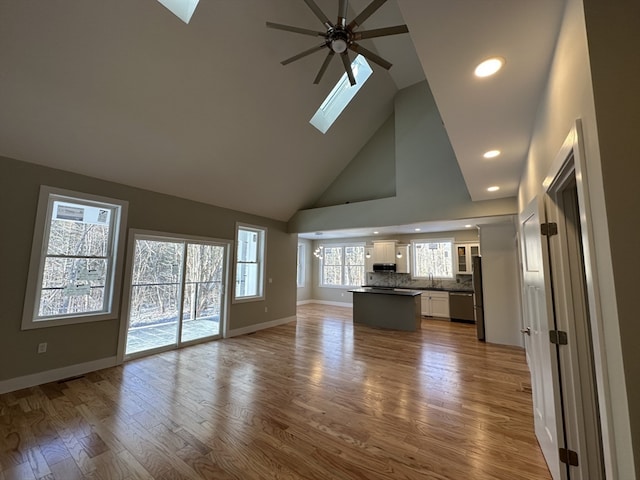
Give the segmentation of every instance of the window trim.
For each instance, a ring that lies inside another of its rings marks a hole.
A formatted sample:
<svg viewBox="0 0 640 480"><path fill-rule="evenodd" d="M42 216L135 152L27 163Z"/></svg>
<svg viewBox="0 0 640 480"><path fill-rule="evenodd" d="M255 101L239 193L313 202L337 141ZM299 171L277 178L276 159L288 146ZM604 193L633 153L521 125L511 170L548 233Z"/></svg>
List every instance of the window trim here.
<svg viewBox="0 0 640 480"><path fill-rule="evenodd" d="M343 267L341 282L344 281L344 277L345 273L344 268L345 267L344 260L345 253L344 249L347 247L363 247L363 263L362 263L364 275L360 285L349 285L341 283L340 285L324 284L324 254L320 260L319 277L319 286L322 288L335 288L340 289L357 287L361 287L366 280L366 260L364 256L366 253L364 250L366 246L366 242L349 242L347 243L338 243L320 244L323 250L329 248L342 247L342 258L343 262L341 266Z"/></svg>
<svg viewBox="0 0 640 480"><path fill-rule="evenodd" d="M261 301L266 298L265 287L267 244L268 231L267 227L262 226L236 222L235 235L235 247L233 265L233 285L232 304L257 301ZM259 276L258 283L259 295L238 297L236 294L236 288L238 269L238 250L240 246L238 239L240 229L252 230L259 233L259 237L258 248L258 262L259 266L258 271Z"/></svg>
<svg viewBox="0 0 640 480"><path fill-rule="evenodd" d="M25 330L64 325L76 324L107 320L118 318L121 297L119 293L122 285L122 274L126 233L128 202L123 200L53 187L41 185L37 204L37 208L25 296L21 329ZM44 265L47 255L50 225L53 203L58 200L73 202L90 205L94 203L107 204L114 207L111 227L115 232L112 237L111 254L112 261L106 278L110 285L109 290L105 289L105 296L109 295L105 309L99 312L64 315L36 320L38 310Z"/></svg>
<svg viewBox="0 0 640 480"><path fill-rule="evenodd" d="M411 270L411 278L422 280L427 279L448 280L452 280L456 278L456 272L453 257L455 250L455 238L448 237L446 238L431 238L411 239L411 246L412 254L411 263L412 261ZM416 263L417 261L416 244L421 243L450 243L451 247L451 254L450 256L452 277L436 276L431 277L427 276L420 276L416 275L417 270Z"/></svg>

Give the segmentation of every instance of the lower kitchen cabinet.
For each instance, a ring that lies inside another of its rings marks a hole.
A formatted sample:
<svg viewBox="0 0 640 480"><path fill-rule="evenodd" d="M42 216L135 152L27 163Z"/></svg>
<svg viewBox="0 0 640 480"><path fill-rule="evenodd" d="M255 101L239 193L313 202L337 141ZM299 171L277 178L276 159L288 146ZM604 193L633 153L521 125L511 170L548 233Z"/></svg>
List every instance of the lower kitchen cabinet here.
<svg viewBox="0 0 640 480"><path fill-rule="evenodd" d="M450 318L449 305L449 293L441 291L423 291L421 298L421 314L424 316L429 316L443 318Z"/></svg>

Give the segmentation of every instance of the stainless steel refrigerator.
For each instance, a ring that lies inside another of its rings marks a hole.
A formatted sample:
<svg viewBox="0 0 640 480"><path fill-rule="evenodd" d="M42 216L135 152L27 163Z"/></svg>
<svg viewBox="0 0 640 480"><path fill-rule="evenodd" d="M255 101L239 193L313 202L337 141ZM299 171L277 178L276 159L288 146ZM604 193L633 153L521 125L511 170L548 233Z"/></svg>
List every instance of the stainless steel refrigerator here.
<svg viewBox="0 0 640 480"><path fill-rule="evenodd" d="M478 256L472 257L472 272L474 295L474 310L476 325L478 339L484 341L485 339L485 327L484 320L483 301L482 278L482 257Z"/></svg>

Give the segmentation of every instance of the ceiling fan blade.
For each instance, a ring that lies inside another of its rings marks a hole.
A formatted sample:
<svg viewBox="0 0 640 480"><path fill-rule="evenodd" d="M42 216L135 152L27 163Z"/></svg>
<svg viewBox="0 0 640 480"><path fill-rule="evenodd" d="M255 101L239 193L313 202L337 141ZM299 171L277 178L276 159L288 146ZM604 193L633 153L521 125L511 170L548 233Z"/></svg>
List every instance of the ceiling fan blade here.
<svg viewBox="0 0 640 480"><path fill-rule="evenodd" d="M326 57L313 83L318 85L332 59L334 54L333 50L329 49L329 52Z"/></svg>
<svg viewBox="0 0 640 480"><path fill-rule="evenodd" d="M361 31L354 34L354 38L357 40L362 39L366 39L407 33L409 31L406 25L399 25L397 26L389 27L367 30Z"/></svg>
<svg viewBox="0 0 640 480"><path fill-rule="evenodd" d="M368 6L349 23L348 28L353 31L358 28L361 24L381 7L388 0L373 0Z"/></svg>
<svg viewBox="0 0 640 480"><path fill-rule="evenodd" d="M348 54L348 50L347 50L340 55L351 86L355 85L356 83L351 66L351 62Z"/></svg>
<svg viewBox="0 0 640 480"><path fill-rule="evenodd" d="M327 28L333 28L334 26L329 19L313 0L304 0L305 2L313 12Z"/></svg>
<svg viewBox="0 0 640 480"><path fill-rule="evenodd" d="M286 65L302 58L318 51L324 48L326 48L326 43L322 43L322 44L311 48L300 53L281 62L282 65Z"/></svg>
<svg viewBox="0 0 640 480"><path fill-rule="evenodd" d="M392 64L376 54L365 48L355 43L353 43L348 47L352 50L362 55L369 60L388 70L391 68Z"/></svg>
<svg viewBox="0 0 640 480"><path fill-rule="evenodd" d="M337 24L342 27L346 27L346 20L348 5L348 0L340 0L339 4L338 19Z"/></svg>
<svg viewBox="0 0 640 480"><path fill-rule="evenodd" d="M270 22L266 22L266 26L269 28L277 29L286 31L308 35L315 36L325 36L325 32L314 31L309 29L300 28L298 27L281 24Z"/></svg>

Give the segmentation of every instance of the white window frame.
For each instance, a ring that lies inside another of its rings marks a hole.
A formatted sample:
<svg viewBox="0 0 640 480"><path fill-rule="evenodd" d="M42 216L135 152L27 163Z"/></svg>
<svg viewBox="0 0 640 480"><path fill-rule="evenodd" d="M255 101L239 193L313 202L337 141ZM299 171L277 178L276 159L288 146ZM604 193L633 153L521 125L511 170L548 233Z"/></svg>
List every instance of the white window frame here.
<svg viewBox="0 0 640 480"><path fill-rule="evenodd" d="M265 300L265 282L266 260L266 249L268 229L266 227L241 223L236 223L235 240L234 274L233 293L233 303L238 303ZM257 294L250 296L237 296L238 270L239 263L255 263L258 265ZM238 256L239 250L241 247L239 240L239 234L240 230L252 231L258 233L257 258L257 262L238 262Z"/></svg>
<svg viewBox="0 0 640 480"><path fill-rule="evenodd" d="M426 238L422 239L415 239L411 241L412 251L412 264L411 273L412 279L431 279L448 280L455 279L456 274L454 262L455 242L455 238ZM418 268L417 263L418 259L417 248L417 244L429 244L432 243L449 243L451 248L450 260L451 276L434 275L430 274L424 275L418 275Z"/></svg>
<svg viewBox="0 0 640 480"><path fill-rule="evenodd" d="M24 305L22 323L23 330L107 320L117 318L120 304L120 285L121 287L128 202L121 200L57 188L43 185L40 189ZM60 315L42 317L38 315L44 268L47 255L53 205L56 200L94 207L103 207L111 210L110 229L110 243L106 257L107 267L104 296L104 307L101 311Z"/></svg>
<svg viewBox="0 0 640 480"><path fill-rule="evenodd" d="M297 288L304 288L306 284L306 268L305 270L306 262L306 247L304 243L299 243L297 247Z"/></svg>
<svg viewBox="0 0 640 480"><path fill-rule="evenodd" d="M320 247L323 253L320 262L319 274L320 276L319 283L322 288L342 288L361 287L366 278L365 252L364 251L366 244L363 242L358 242L356 243L340 243L322 244ZM356 285L350 285L345 283L345 248L350 247L363 247L363 261L362 265L363 269L363 277L360 284ZM324 259L326 255L325 252L327 248L342 248L342 268L341 283L340 285L328 284L324 283Z"/></svg>

